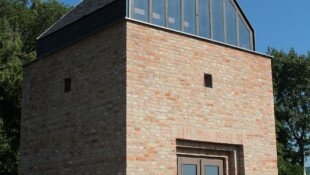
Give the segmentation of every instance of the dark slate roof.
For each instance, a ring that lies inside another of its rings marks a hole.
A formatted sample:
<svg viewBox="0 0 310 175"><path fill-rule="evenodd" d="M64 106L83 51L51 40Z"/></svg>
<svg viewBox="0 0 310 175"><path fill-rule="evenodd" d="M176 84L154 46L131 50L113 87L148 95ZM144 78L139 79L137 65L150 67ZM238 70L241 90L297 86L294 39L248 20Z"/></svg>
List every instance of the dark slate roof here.
<svg viewBox="0 0 310 175"><path fill-rule="evenodd" d="M76 21L88 15L93 12L102 8L108 4L116 0L84 0L81 2L70 11L66 14L59 20L43 33L38 37L38 39L42 38Z"/></svg>
<svg viewBox="0 0 310 175"><path fill-rule="evenodd" d="M103 0L84 0L83 4L81 4L66 15L37 39L37 57L41 58L58 50L68 46L96 32L100 31L109 26L123 19L125 19L126 15L126 1L122 0L115 0L111 1ZM101 7L102 4L98 1L103 1L108 2ZM73 14L78 14L78 16L70 16ZM85 8L88 6L94 8ZM100 5L99 7L98 2Z"/></svg>

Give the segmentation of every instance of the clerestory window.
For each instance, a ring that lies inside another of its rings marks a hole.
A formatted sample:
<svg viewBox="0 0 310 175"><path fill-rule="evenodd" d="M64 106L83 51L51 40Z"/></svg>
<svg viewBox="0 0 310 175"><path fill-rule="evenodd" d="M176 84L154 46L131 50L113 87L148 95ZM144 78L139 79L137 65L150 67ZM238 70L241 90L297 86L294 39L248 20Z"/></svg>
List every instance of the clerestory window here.
<svg viewBox="0 0 310 175"><path fill-rule="evenodd" d="M235 1L236 0L129 0L129 17L141 21L151 23L155 25L168 28L179 31L229 44L251 50L254 50L254 32L239 9Z"/></svg>

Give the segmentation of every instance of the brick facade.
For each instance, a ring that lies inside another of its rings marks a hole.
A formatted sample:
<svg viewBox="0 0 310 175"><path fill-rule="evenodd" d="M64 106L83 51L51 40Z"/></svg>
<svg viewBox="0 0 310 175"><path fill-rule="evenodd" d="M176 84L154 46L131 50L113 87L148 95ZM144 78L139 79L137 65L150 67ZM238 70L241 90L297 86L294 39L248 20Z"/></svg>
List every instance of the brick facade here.
<svg viewBox="0 0 310 175"><path fill-rule="evenodd" d="M126 85L125 66L125 23L120 23L57 52L34 62L24 68L24 84L22 118L21 137L21 157L19 173L27 175L36 175L51 174L58 175L65 174L116 175L125 174L126 138L126 98L125 89ZM69 77L72 79L72 91L64 93L64 79Z"/></svg>
<svg viewBox="0 0 310 175"><path fill-rule="evenodd" d="M124 20L106 29L41 59L25 67L22 119L21 159L20 174L54 174L161 175L177 175L177 139L226 144L242 145L244 153L244 167L246 175L277 175L275 128L272 87L271 60L264 56L217 44L209 41L127 20ZM204 73L213 74L213 88L204 88ZM72 77L72 90L68 93L64 93L63 80Z"/></svg>
<svg viewBox="0 0 310 175"><path fill-rule="evenodd" d="M127 174L132 175L177 175L176 139L183 139L221 143L240 144L244 146L245 174L250 175L277 175L276 145L272 83L271 60L267 58L231 48L222 46L177 33L167 31L128 21L127 26ZM213 89L204 87L204 73L213 74Z"/></svg>

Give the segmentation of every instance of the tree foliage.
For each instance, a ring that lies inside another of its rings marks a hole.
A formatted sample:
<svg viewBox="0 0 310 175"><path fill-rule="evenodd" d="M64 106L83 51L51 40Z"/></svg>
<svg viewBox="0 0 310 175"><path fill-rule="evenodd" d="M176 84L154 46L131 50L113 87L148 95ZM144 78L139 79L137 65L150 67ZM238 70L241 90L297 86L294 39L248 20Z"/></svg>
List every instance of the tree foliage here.
<svg viewBox="0 0 310 175"><path fill-rule="evenodd" d="M35 50L36 44L35 46L36 39L39 35L69 10L69 7L62 4L55 0L50 0L46 1L40 0L0 0L0 174L17 174L20 128L20 121L21 109L20 102L22 94L22 66L35 59L36 55Z"/></svg>
<svg viewBox="0 0 310 175"><path fill-rule="evenodd" d="M37 37L71 8L64 5L55 0L0 0L0 174L17 174L20 127L20 122L21 108L20 104L22 87L22 65L26 64L35 59L35 42ZM275 57L272 62L273 68L274 94L275 104L279 172L280 175L298 175L303 173L302 166L304 162L304 155L309 155L310 151L310 118L309 114L310 106L310 54L306 55L298 55L293 49L288 53L274 49L269 49L268 53Z"/></svg>
<svg viewBox="0 0 310 175"><path fill-rule="evenodd" d="M310 144L310 76L310 53L307 55L298 55L293 49L287 53L273 49L269 49L269 54L274 55L273 66L273 71L274 93L275 105L276 123L278 147L279 170L281 175L294 175L303 174L303 169L305 156L309 156Z"/></svg>

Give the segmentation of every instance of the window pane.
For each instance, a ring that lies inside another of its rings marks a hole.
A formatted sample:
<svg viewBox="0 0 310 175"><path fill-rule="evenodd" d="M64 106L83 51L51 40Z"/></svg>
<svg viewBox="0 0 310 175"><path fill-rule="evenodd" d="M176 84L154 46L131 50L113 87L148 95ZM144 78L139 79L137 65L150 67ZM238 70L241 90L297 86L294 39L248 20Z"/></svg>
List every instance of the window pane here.
<svg viewBox="0 0 310 175"><path fill-rule="evenodd" d="M225 13L226 17L226 29L227 43L234 45L237 45L237 37L236 20L236 12L234 7L231 1L232 0L225 0L226 2L226 9Z"/></svg>
<svg viewBox="0 0 310 175"><path fill-rule="evenodd" d="M182 175L197 175L196 172L197 174L197 169L196 165L190 164L183 164L182 167Z"/></svg>
<svg viewBox="0 0 310 175"><path fill-rule="evenodd" d="M153 0L152 3L152 23L157 25L164 26L165 24L165 0Z"/></svg>
<svg viewBox="0 0 310 175"><path fill-rule="evenodd" d="M212 166L206 165L208 166L204 166L204 172L205 174L203 175L219 175L219 167L217 166Z"/></svg>
<svg viewBox="0 0 310 175"><path fill-rule="evenodd" d="M213 31L212 29L213 35L213 39L219 41L224 42L225 39L224 34L223 10L223 1L221 0L213 0L212 3L212 17Z"/></svg>
<svg viewBox="0 0 310 175"><path fill-rule="evenodd" d="M209 6L210 8L209 0L198 0L199 4L198 5L199 9L198 14L199 12L199 35L207 38L211 38L210 36L211 32L210 25L210 17Z"/></svg>
<svg viewBox="0 0 310 175"><path fill-rule="evenodd" d="M240 15L238 19L239 27L239 38L240 36L239 41L240 47L247 48L245 49L249 49L251 48L250 39L250 32L246 26L244 22L241 18Z"/></svg>
<svg viewBox="0 0 310 175"><path fill-rule="evenodd" d="M148 0L134 0L133 17L135 19L147 22L148 20Z"/></svg>
<svg viewBox="0 0 310 175"><path fill-rule="evenodd" d="M186 0L182 1L184 2L183 9L184 7L184 19L183 23L184 31L188 33L195 34L196 34L196 23L195 0Z"/></svg>
<svg viewBox="0 0 310 175"><path fill-rule="evenodd" d="M173 29L180 30L180 21L181 17L180 12L180 0L168 0L168 19L167 23L168 27Z"/></svg>

